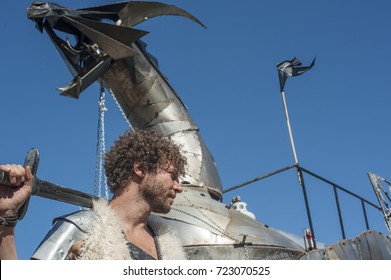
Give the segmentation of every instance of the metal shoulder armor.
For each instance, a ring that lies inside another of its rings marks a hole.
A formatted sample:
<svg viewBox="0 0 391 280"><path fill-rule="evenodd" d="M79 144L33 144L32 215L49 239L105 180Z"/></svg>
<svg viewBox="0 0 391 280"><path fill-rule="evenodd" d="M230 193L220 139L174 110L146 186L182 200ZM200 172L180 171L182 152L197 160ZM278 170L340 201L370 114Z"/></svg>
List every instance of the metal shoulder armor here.
<svg viewBox="0 0 391 280"><path fill-rule="evenodd" d="M82 235L89 230L93 217L97 214L93 211L87 210L83 210L56 218L53 221L53 226L38 247L31 258L31 259L44 260L62 260L66 259L69 251L75 242L81 239Z"/></svg>

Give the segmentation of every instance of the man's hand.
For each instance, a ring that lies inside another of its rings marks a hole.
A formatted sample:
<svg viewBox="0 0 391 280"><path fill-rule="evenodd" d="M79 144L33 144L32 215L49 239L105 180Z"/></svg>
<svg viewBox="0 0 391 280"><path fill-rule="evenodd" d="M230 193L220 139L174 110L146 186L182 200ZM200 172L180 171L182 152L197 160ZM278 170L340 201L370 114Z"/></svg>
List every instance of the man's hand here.
<svg viewBox="0 0 391 280"><path fill-rule="evenodd" d="M23 206L24 202L28 199L32 192L33 176L31 170L29 166L24 167L20 165L12 164L8 164L4 165L0 165L0 170L8 174L10 183L16 187L0 185L0 216L7 216L16 215L19 209Z"/></svg>

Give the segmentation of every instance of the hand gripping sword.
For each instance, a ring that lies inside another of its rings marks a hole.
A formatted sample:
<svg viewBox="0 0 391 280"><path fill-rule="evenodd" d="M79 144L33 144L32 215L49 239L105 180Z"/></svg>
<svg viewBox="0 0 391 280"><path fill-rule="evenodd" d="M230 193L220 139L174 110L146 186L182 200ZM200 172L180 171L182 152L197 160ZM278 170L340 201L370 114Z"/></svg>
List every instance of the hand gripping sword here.
<svg viewBox="0 0 391 280"><path fill-rule="evenodd" d="M35 176L38 167L39 159L39 152L36 148L31 148L27 154L25 159L24 166L29 166L34 177L32 189L32 195L34 195L72 204L89 208L92 208L92 203L94 196L77 190L61 186L57 184L43 180ZM10 183L8 174L0 170L0 185L3 185L11 187L20 187L22 186L17 186ZM27 210L30 198L29 198L19 210L18 215L18 219L22 220Z"/></svg>

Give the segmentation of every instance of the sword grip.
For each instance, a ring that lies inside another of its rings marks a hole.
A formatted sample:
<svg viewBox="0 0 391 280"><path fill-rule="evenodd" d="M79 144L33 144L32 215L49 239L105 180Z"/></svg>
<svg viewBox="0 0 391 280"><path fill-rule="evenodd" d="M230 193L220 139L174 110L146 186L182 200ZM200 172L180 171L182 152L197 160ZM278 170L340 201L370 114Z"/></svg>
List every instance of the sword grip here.
<svg viewBox="0 0 391 280"><path fill-rule="evenodd" d="M2 171L0 171L0 185L4 185L5 186L17 188L17 187L21 187L21 185L17 185L13 184L10 183L8 174Z"/></svg>
<svg viewBox="0 0 391 280"><path fill-rule="evenodd" d="M24 162L24 166L28 165L31 169L31 173L35 176L35 174L37 171L39 160L39 153L37 149L32 148L27 154ZM1 185L14 188L19 188L24 184L14 185L16 184L11 184L8 173L5 172L0 170L0 185Z"/></svg>
<svg viewBox="0 0 391 280"><path fill-rule="evenodd" d="M32 174L35 176L38 167L39 159L39 152L37 149L33 148L28 151L28 152L25 158L24 165L25 166L30 166ZM8 173L1 171L0 172L0 185L16 188L22 187L23 184L15 185L10 182Z"/></svg>
<svg viewBox="0 0 391 280"><path fill-rule="evenodd" d="M39 152L36 148L31 148L28 152L27 154L24 162L24 166L28 166L27 165L31 168L31 172L34 177L35 175L38 167L39 161ZM11 183L9 179L9 175L6 172L0 171L0 185L16 188L18 188L23 186L23 184L16 185ZM26 213L29 203L30 197L27 198L27 199L18 211L18 220L22 220L24 217Z"/></svg>

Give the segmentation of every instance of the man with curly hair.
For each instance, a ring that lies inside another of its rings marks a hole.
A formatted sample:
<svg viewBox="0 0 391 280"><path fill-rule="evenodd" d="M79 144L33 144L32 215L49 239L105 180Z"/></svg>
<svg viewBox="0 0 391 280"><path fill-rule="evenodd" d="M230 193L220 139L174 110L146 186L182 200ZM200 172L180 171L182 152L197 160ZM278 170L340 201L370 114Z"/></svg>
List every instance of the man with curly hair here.
<svg viewBox="0 0 391 280"><path fill-rule="evenodd" d="M167 226L163 219L152 213L168 213L177 193L182 192L182 187L179 182L179 176L185 174L186 159L180 152L179 147L167 138L154 131L137 130L133 132L127 132L119 138L105 156L105 170L108 183L113 196L110 202L101 199L94 202L93 211L85 210L55 219L54 226L33 255L32 259L186 259L185 254L174 231ZM0 186L0 191L5 199L0 202L0 216L4 221L16 214L31 193L33 177L28 167L24 168L19 165L0 165L0 169L8 174L11 182L17 185L23 183L22 188L12 188L5 186ZM1 230L0 259L16 259L16 252L14 238L15 223L3 224ZM66 242L62 240L72 240L75 242Z"/></svg>

